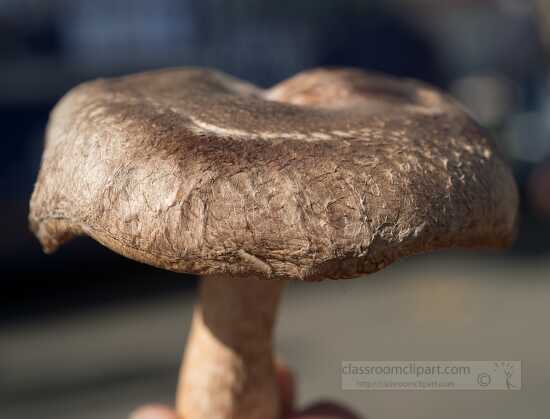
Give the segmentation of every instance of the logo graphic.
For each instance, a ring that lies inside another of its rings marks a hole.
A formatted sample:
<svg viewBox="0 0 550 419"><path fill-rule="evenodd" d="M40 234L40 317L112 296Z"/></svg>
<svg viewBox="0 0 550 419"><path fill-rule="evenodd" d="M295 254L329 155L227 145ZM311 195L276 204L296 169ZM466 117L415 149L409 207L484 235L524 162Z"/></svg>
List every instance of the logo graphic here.
<svg viewBox="0 0 550 419"><path fill-rule="evenodd" d="M502 361L498 362L495 362L495 370L499 370L504 373L505 379L506 387L508 390L518 388L517 386L512 383L512 381L514 373L514 366L511 362L507 361Z"/></svg>

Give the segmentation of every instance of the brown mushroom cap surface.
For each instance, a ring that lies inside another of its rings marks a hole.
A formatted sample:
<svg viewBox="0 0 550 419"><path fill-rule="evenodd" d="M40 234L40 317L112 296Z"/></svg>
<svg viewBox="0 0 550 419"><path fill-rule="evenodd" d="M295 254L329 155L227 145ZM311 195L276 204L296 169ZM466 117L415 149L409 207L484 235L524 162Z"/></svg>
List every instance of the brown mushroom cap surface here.
<svg viewBox="0 0 550 419"><path fill-rule="evenodd" d="M31 201L30 224L47 252L75 235L86 234L115 251L133 259L170 270L205 275L237 275L266 278L311 280L353 277L378 270L403 256L446 247L504 247L514 239L518 203L517 190L511 173L498 156L486 133L450 98L431 87L415 81L394 79L350 69L306 71L266 91L213 70L171 69L85 83L68 92L51 114L40 174Z"/></svg>

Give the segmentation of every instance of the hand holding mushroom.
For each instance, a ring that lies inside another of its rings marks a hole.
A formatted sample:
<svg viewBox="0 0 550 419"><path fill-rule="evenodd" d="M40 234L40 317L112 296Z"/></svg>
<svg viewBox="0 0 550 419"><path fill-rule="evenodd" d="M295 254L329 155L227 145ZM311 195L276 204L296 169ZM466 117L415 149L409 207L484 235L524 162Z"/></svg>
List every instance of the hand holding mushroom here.
<svg viewBox="0 0 550 419"><path fill-rule="evenodd" d="M298 411L294 409L294 400L295 396L294 391L295 386L293 376L288 368L284 365L280 363L276 363L276 373L278 388L280 393L279 398L281 409L281 419L360 419L355 413L346 408L333 403L329 401L320 401L302 410ZM143 406L134 411L130 416L130 419L178 419L176 411L166 406L153 404Z"/></svg>
<svg viewBox="0 0 550 419"><path fill-rule="evenodd" d="M204 278L183 363L177 398L177 414L188 419L278 419L280 408L272 351L272 333L281 289L286 280L312 281L359 277L381 269L401 257L447 247L505 247L514 239L518 202L515 181L484 132L453 100L431 87L411 80L400 80L351 69L311 70L265 90L212 70L182 68L158 71L85 83L72 90L58 103L50 118L42 164L31 202L30 224L47 253L75 235L87 235L124 256L168 270L198 274Z"/></svg>

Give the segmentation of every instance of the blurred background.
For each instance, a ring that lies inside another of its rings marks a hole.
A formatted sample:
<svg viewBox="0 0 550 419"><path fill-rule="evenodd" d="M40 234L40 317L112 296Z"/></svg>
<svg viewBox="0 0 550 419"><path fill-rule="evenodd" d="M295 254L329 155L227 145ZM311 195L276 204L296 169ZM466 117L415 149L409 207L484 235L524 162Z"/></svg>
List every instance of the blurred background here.
<svg viewBox="0 0 550 419"><path fill-rule="evenodd" d="M513 248L502 254L449 252L407 259L365 280L290 285L283 303L277 338L278 350L299 373L299 403L311 403L319 397L341 400L368 418L547 418L550 411L550 339L547 320L550 316L550 4L549 0L325 0L279 1L243 0L0 0L0 224L0 419L123 418L134 406L151 401L171 403L176 382L178 363L188 329L196 281L191 277L165 272L124 259L86 238L77 239L47 258L27 228L28 202L39 165L45 127L51 108L68 89L85 80L169 66L189 65L214 67L266 87L309 67L346 65L424 80L452 93L493 134L498 146L513 168L522 196L520 237ZM339 368L342 360L410 360L481 360L506 359L523 361L523 390L504 392L409 392L341 391Z"/></svg>

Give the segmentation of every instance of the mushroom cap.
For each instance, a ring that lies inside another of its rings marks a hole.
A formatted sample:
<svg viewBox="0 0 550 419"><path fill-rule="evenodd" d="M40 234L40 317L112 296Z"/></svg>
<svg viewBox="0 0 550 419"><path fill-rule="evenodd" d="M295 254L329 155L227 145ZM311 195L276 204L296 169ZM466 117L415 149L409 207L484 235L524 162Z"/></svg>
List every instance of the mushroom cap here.
<svg viewBox="0 0 550 419"><path fill-rule="evenodd" d="M376 271L403 256L449 247L504 247L511 243L515 235L519 194L510 171L499 157L487 135L451 98L420 82L392 78L352 69L321 69L306 71L266 91L211 69L178 68L88 82L74 88L55 107L49 121L42 164L30 205L30 224L47 253L75 235L88 235L123 256L168 270L198 274L310 280L348 278Z"/></svg>

